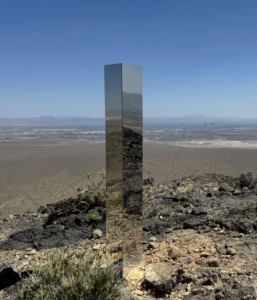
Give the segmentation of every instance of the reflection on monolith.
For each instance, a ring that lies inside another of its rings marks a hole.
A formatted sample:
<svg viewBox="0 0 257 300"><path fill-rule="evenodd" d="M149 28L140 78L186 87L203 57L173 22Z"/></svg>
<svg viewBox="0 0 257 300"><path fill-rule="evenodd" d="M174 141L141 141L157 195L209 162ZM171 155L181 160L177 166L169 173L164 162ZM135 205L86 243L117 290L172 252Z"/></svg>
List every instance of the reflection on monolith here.
<svg viewBox="0 0 257 300"><path fill-rule="evenodd" d="M105 90L106 112L106 168L107 200L107 256L110 261L122 260L124 274L129 268L140 264L142 253L142 185L143 181L142 164L142 141L142 68L137 66L123 64L105 65Z"/></svg>
<svg viewBox="0 0 257 300"><path fill-rule="evenodd" d="M107 257L110 262L120 260L122 259L122 217L123 213L122 184L122 114L121 87L122 83L121 70L121 65L113 65L105 66L105 92L106 126L106 186L107 190L106 211L106 220Z"/></svg>

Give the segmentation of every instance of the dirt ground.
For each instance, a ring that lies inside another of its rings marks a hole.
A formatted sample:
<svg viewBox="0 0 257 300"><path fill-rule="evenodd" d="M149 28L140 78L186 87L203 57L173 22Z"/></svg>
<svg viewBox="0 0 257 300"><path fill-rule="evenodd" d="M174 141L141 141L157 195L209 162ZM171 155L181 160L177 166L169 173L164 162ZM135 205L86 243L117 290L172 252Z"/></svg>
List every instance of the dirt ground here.
<svg viewBox="0 0 257 300"><path fill-rule="evenodd" d="M29 211L34 212L39 206L65 198L69 197L75 194L78 187L82 188L86 186L86 173L89 172L93 174L105 168L105 145L103 142L95 143L81 142L73 143L60 143L51 141L32 141L10 142L0 142L0 212L2 215L19 214ZM242 172L252 171L254 174L257 169L257 149L202 148L182 147L172 145L144 142L144 176L151 176L155 178L156 183L163 183L173 179L194 174L215 173L226 175L238 176Z"/></svg>

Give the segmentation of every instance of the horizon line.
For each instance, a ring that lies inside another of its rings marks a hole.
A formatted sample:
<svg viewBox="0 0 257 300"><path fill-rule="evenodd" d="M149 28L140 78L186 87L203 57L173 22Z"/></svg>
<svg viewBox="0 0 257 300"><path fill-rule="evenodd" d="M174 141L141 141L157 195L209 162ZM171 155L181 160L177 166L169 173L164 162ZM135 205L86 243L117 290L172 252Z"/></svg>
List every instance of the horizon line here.
<svg viewBox="0 0 257 300"><path fill-rule="evenodd" d="M248 117L228 116L214 116L199 114L193 114L195 115L191 115L171 116L143 116L143 118L164 118L162 119L169 118L180 118L199 117L211 118L228 119L253 119L257 118L257 116L255 117ZM30 119L49 118L80 118L99 119L104 119L105 117L106 116L98 117L79 116L73 115L75 116L64 116L66 115L60 116L49 116L45 115L43 116L39 116L13 117L1 117L0 115L0 119Z"/></svg>

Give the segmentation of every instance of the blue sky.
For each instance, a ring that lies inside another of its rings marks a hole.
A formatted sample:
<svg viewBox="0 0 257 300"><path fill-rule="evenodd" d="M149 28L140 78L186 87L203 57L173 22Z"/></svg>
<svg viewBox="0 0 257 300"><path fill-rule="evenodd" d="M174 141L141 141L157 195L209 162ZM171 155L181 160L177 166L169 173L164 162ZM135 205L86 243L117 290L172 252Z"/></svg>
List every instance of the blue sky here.
<svg viewBox="0 0 257 300"><path fill-rule="evenodd" d="M0 0L0 117L73 116L104 117L104 65L121 62L143 66L143 98L144 116L179 116L195 114L203 114L213 116L257 117L257 0L249 0L98 0Z"/></svg>

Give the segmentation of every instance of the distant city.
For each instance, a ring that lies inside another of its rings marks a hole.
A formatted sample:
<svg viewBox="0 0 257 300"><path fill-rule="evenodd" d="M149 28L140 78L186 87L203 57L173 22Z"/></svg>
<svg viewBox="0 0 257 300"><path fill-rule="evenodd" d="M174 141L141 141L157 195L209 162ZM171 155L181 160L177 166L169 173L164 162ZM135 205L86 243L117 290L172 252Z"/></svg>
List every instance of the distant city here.
<svg viewBox="0 0 257 300"><path fill-rule="evenodd" d="M144 140L157 141L192 141L197 140L208 141L212 140L233 141L257 141L257 119L224 118L210 117L199 115L195 116L164 118L154 118L147 117L143 119ZM65 140L74 141L105 141L105 118L59 117L39 117L37 118L0 118L0 141L14 140L37 139Z"/></svg>

